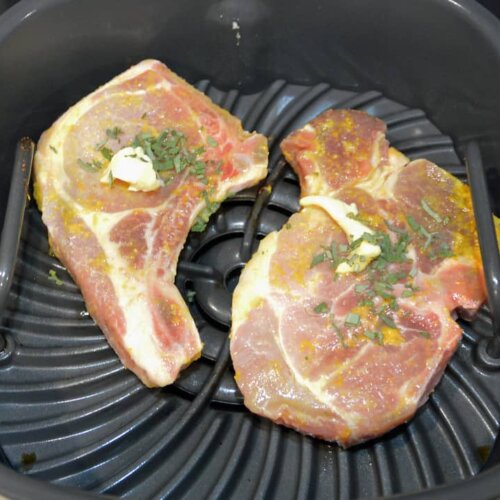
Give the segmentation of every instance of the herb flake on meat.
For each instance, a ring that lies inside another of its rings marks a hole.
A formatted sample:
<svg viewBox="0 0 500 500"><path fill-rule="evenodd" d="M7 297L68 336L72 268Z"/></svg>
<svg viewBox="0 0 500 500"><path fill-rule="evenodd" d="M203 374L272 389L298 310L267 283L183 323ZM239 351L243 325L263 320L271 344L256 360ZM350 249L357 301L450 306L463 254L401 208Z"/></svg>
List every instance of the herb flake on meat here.
<svg viewBox="0 0 500 500"><path fill-rule="evenodd" d="M381 332L377 331L365 331L364 334L367 338L379 344L379 345L383 345L383 335Z"/></svg>
<svg viewBox="0 0 500 500"><path fill-rule="evenodd" d="M132 143L132 147L142 147L145 153L152 161L154 169L158 172L170 172L180 173L189 168L190 173L198 178L206 184L208 183L206 170L207 164L200 158L206 150L202 146L191 149L188 148L186 135L180 131L173 129L164 129L158 136L154 136L148 132L142 132L136 135Z"/></svg>
<svg viewBox="0 0 500 500"><path fill-rule="evenodd" d="M321 303L314 307L314 312L318 314L324 314L329 312L329 308L327 304L325 302L321 302Z"/></svg>
<svg viewBox="0 0 500 500"><path fill-rule="evenodd" d="M122 129L116 126L111 128L106 129L106 136L111 139L116 140L124 133Z"/></svg>
<svg viewBox="0 0 500 500"><path fill-rule="evenodd" d="M359 314L351 312L350 312L346 315L345 320L345 325L354 327L359 325L361 319Z"/></svg>
<svg viewBox="0 0 500 500"><path fill-rule="evenodd" d="M438 223L443 223L443 219L437 212L433 210L425 200L426 199L421 199L421 206L426 213L433 219Z"/></svg>
<svg viewBox="0 0 500 500"><path fill-rule="evenodd" d="M191 231L196 232L201 232L205 230L206 226L211 215L217 211L220 206L220 203L210 199L211 193L210 194L206 191L203 191L202 194L206 205L198 215L195 222L191 228Z"/></svg>
<svg viewBox="0 0 500 500"><path fill-rule="evenodd" d="M94 173L98 171L102 168L102 163L96 160L92 160L92 162L86 162L79 158L77 161L78 165L83 169L88 172Z"/></svg>

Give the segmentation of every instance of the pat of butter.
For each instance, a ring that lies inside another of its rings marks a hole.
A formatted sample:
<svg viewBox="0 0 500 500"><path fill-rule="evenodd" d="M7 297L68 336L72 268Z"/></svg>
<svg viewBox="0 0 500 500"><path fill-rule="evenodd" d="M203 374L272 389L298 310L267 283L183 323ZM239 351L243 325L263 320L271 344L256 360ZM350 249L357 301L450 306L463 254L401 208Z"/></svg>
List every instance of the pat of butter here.
<svg viewBox="0 0 500 500"><path fill-rule="evenodd" d="M312 206L316 206L323 209L342 229L345 233L350 243L362 237L364 233L374 234L373 230L360 222L349 217L348 214L352 214L357 215L358 211L357 206L353 203L350 205L342 201L326 196L309 196L301 199L300 203L302 207ZM356 256L362 257L356 260L356 264L352 265L347 262L343 262L338 265L336 272L342 274L362 271L373 260L380 255L381 251L380 246L364 241L350 253L349 259Z"/></svg>
<svg viewBox="0 0 500 500"><path fill-rule="evenodd" d="M108 184L116 178L129 184L128 190L133 191L152 191L157 189L164 184L158 177L153 167L152 159L146 155L142 147L125 147L116 152L112 158L100 181L102 183Z"/></svg>

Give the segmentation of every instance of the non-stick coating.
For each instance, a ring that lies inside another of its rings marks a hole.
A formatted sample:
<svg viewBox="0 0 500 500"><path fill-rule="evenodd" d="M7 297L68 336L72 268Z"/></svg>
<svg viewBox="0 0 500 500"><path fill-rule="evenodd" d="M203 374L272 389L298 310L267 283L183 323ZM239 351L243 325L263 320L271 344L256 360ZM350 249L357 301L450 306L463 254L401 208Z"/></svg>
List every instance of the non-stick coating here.
<svg viewBox="0 0 500 500"><path fill-rule="evenodd" d="M123 369L89 318L77 290L54 259L48 257L45 233L34 205L27 214L25 237L9 311L2 326L13 354L0 370L0 441L14 467L41 479L107 493L146 496L278 497L369 497L423 490L476 475L497 432L500 406L500 372L485 367L477 357L477 341L490 330L486 313L466 329L463 343L432 400L410 424L373 443L346 452L249 415L232 380L224 340L228 329L230 292L237 280L242 244L257 193L251 190L226 202L204 235L190 237L182 260L220 268L221 282L202 279L188 268L178 276L178 285L196 290L192 310L207 344L203 359L185 373L172 389L148 391ZM0 159L6 180L17 136L29 134L35 138L68 106L118 72L144 57L158 57L191 81L244 120L245 125L269 135L272 143L271 167L277 165L279 138L330 105L356 107L383 117L390 124L390 139L411 157L428 157L462 177L464 170L452 144L432 123L454 138L456 146L472 137L479 139L488 165L498 155L499 103L493 98L500 83L500 55L496 21L471 2L416 1L400 9L396 2L298 2L160 2L55 0L42 2L22 2L0 19L0 93L3 97L0 118ZM263 234L280 227L297 206L297 182L285 168L250 240L255 246ZM490 496L500 485L493 475L482 474L457 488L433 491L436 496L463 495L472 488L477 498ZM25 497L45 490L15 480L6 472L0 475L0 490ZM497 168L490 168L493 201L499 200ZM48 269L57 269L65 284L60 288L48 280ZM420 111L409 110L395 102L424 108L431 122Z"/></svg>

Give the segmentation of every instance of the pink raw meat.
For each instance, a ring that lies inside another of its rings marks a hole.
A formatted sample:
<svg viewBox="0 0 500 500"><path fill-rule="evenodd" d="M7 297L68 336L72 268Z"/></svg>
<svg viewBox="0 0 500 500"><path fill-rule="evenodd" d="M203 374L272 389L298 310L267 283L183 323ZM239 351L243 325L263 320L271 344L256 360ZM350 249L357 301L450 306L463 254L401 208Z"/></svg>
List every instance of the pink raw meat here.
<svg viewBox="0 0 500 500"><path fill-rule="evenodd" d="M197 330L186 305L174 283L178 255L192 226L209 201L211 210L228 195L255 184L267 174L267 142L262 135L244 132L239 121L157 61L146 60L124 72L73 106L44 133L39 142L35 160L35 196L48 229L51 246L81 289L88 311L100 327L126 367L133 371L147 386L163 386L173 382L181 369L200 356L202 346ZM99 182L110 155L130 144L137 135L146 132L156 137L166 129L175 130L185 137L187 151L198 151L204 166L204 175L195 175L191 168L159 172L166 185L152 192L131 192L120 180L108 185ZM87 170L95 166L96 172Z"/></svg>
<svg viewBox="0 0 500 500"><path fill-rule="evenodd" d="M355 218L374 231L383 253L362 271L343 274L335 273L338 263L349 256L348 242L345 232L321 207L310 206L293 215L283 229L268 235L244 270L234 294L231 352L238 385L250 410L274 421L347 447L382 434L411 418L433 390L460 341L462 331L453 318L457 313L470 319L485 300L481 261L468 186L427 160L410 161L387 145L384 122L357 111L336 111L328 110L286 138L281 146L285 156L299 176L302 196L321 195L357 205L358 214Z"/></svg>

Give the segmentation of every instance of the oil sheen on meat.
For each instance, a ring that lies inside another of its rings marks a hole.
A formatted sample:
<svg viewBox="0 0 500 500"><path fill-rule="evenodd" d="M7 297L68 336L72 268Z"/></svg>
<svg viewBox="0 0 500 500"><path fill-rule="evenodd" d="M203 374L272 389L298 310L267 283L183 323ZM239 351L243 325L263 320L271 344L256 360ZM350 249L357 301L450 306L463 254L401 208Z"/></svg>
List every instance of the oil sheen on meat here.
<svg viewBox="0 0 500 500"><path fill-rule="evenodd" d="M339 263L350 259L354 247L343 230L321 206L310 206L293 215L281 230L267 235L244 270L234 294L231 351L237 381L247 407L253 412L307 434L337 442L345 447L376 437L409 420L426 400L440 379L447 363L459 344L462 332L453 317L471 318L486 298L482 268L471 203L469 188L447 172L426 160L411 161L387 145L384 122L358 111L329 110L287 137L281 144L283 153L299 177L302 197L318 195L356 205L350 217L363 223L372 232L365 238L381 246L381 255L357 272L336 273Z"/></svg>
<svg viewBox="0 0 500 500"><path fill-rule="evenodd" d="M131 370L148 386L164 386L173 382L181 369L200 356L202 346L197 329L186 305L174 283L178 255L192 226L201 212L205 214L230 194L257 183L267 172L267 141L262 135L243 131L239 120L217 106L158 61L145 60L121 74L73 106L44 133L39 142L35 159L35 196L47 226L52 249L69 271L81 290L89 313L100 327L125 366ZM131 143L140 133L155 137L167 130L174 131L185 139L182 154L197 154L196 173L177 162L159 174L165 185L152 192L131 192L124 183L118 181L102 184L101 178L111 155Z"/></svg>

